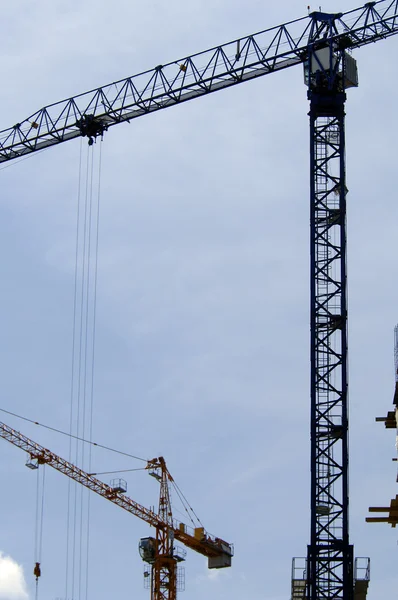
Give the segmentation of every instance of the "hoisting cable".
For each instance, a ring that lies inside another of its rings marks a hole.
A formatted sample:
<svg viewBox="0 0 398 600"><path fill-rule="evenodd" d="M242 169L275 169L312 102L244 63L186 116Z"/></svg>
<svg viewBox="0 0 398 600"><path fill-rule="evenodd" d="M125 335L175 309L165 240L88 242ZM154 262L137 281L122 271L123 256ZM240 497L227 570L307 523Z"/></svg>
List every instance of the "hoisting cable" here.
<svg viewBox="0 0 398 600"><path fill-rule="evenodd" d="M102 153L102 143L100 143L100 153L98 167L97 193L94 206L93 198L94 194L94 151L90 152L92 157L90 175L89 198L88 243L88 261L86 295L86 325L84 371L84 397L83 420L83 433L86 427L86 401L88 395L89 399L88 414L88 438L92 437L93 419L94 391L95 351L96 316L98 268L99 228L101 177ZM85 595L87 600L88 594L89 554L90 530L90 516L91 494L87 495L87 511L85 539L86 546ZM88 470L91 470L92 458L92 446L89 446ZM90 302L91 298L91 349L89 346ZM90 364L88 369L87 359L90 353ZM94 258L90 255L94 246ZM83 448L82 462L84 462L84 446ZM90 291L90 281L92 277L93 281ZM83 513L82 509L81 522L82 527ZM94 271L91 277L91 270Z"/></svg>
<svg viewBox="0 0 398 600"><path fill-rule="evenodd" d="M39 553L38 557L40 564L42 561L42 553L43 539L44 517L44 512L45 490L45 474L46 472L45 465L43 465L42 472L43 473L42 478L42 487L41 510L40 522L39 541Z"/></svg>
<svg viewBox="0 0 398 600"><path fill-rule="evenodd" d="M192 523L195 524L188 510L189 509L196 519L199 524L203 527L203 525L201 521L193 509L190 505L185 496L180 489L174 480L173 479L172 484L172 485L181 501L183 506L189 517Z"/></svg>
<svg viewBox="0 0 398 600"><path fill-rule="evenodd" d="M73 404L75 380L75 358L77 311L78 277L79 238L80 223L81 187L83 142L81 138L80 143L78 174L77 203L76 234L75 259L74 288L73 313L72 342L71 376L70 397L69 434L69 453L68 457L70 463L72 460L72 443L73 413ZM66 545L66 560L65 583L65 598L68 598L69 568L71 518L72 486L72 482L68 480L67 518Z"/></svg>
<svg viewBox="0 0 398 600"><path fill-rule="evenodd" d="M88 220L88 204L91 199L90 186L92 180L90 176L90 163L92 170L93 158L93 149L88 147L84 180L79 180L80 185L78 194L80 199L82 195L81 189L84 185L84 205L82 209L78 208L77 220L76 255L76 262L75 281L77 285L75 291L77 303L75 307L79 317L74 319L74 333L78 339L76 354L72 355L74 373L76 366L77 376L76 384L71 396L71 409L76 405L75 415L76 437L85 437L85 408L86 386L86 374L88 323L88 298L86 301L86 288L88 289L90 263L88 254L88 245L87 240L90 235L91 224ZM77 486L73 484L73 527L71 589L72 595L81 599L81 595L83 524L83 511L84 489L79 490ZM84 444L80 444L76 438L74 462L80 463L84 469ZM79 246L83 246L79 255ZM74 579L77 570L77 581ZM75 591L75 580L77 588ZM82 218L83 223L79 224ZM78 540L78 530L80 535Z"/></svg>
<svg viewBox="0 0 398 600"><path fill-rule="evenodd" d="M39 482L39 470L37 467L36 495L36 505L35 528L35 539L34 558L35 566L33 572L36 579L35 600L38 600L38 580L41 574L40 567L40 563L38 560L38 540L39 534L38 536L39 520L39 489L40 491Z"/></svg>
<svg viewBox="0 0 398 600"><path fill-rule="evenodd" d="M101 139L99 156L98 173L97 193L96 212L96 225L95 248L94 274L93 305L92 343L91 354L92 355L91 364L90 410L89 413L90 417L89 426L89 437L91 440L93 433L93 417L94 395L95 352L96 332L97 291L98 273L99 230L101 189L102 155L102 139ZM85 600L88 600L88 584L89 580L88 576L89 566L90 529L90 518L91 494L89 494L87 508L87 528L86 551L86 565L87 571L85 591ZM92 461L92 445L89 446L88 470L91 471Z"/></svg>
<svg viewBox="0 0 398 600"><path fill-rule="evenodd" d="M9 415L46 429L74 439L77 439L82 442L115 453L147 463L149 460L133 455L93 441L85 439L63 431L59 429L55 428L33 420L2 408L0 408L0 412L3 412Z"/></svg>
<svg viewBox="0 0 398 600"><path fill-rule="evenodd" d="M36 579L35 594L35 600L38 600L38 595L39 589L38 585L41 574L42 552L43 531L44 515L44 502L45 480L45 464L42 469L37 468L37 480L36 503L36 512L35 535L35 552L34 559L35 565L33 571L33 573ZM40 474L43 474L40 483Z"/></svg>
<svg viewBox="0 0 398 600"><path fill-rule="evenodd" d="M83 257L83 270L81 288L81 304L79 364L78 407L78 427L77 434L79 434L80 419L82 435L85 436L86 432L87 371L90 312L90 285L91 263L91 246L93 190L94 156L94 146L88 148L87 159L85 194ZM84 502L85 497L89 503L90 494L81 486L79 508L80 513L79 526L78 573L78 597L81 598L83 572L85 572L87 582L88 569L83 560L83 524ZM81 445L81 466L85 469L85 444ZM86 543L86 560L88 553L87 548L88 530L89 526L87 522ZM76 451L78 455L78 445Z"/></svg>

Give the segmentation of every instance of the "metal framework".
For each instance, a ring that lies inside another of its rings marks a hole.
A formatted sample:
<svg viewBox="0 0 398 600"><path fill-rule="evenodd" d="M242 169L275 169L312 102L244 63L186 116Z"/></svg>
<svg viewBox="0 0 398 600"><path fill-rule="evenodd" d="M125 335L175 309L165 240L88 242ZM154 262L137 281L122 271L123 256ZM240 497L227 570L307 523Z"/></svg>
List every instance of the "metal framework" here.
<svg viewBox="0 0 398 600"><path fill-rule="evenodd" d="M96 89L44 107L17 124L0 132L0 163L83 135L88 137L91 143L110 126L142 116L264 75L306 62L309 48L313 43L328 44L330 39L324 37L326 29L310 15L304 17L169 63ZM360 8L336 15L333 27L326 35L331 36L337 46L354 49L398 33L398 0L381 0L377 2L369 2Z"/></svg>
<svg viewBox="0 0 398 600"><path fill-rule="evenodd" d="M160 481L159 516L163 522L167 523L168 527L163 529L157 528L156 533L155 556L151 571L151 599L156 600L174 600L177 595L177 558L174 554L174 535L169 535L173 528L169 482L172 478L166 466L164 459L160 457L157 465L160 472L158 476Z"/></svg>
<svg viewBox="0 0 398 600"><path fill-rule="evenodd" d="M346 97L344 89L345 77L345 51L337 51L332 43L322 56L315 50L310 52L308 71L310 110L310 131L311 207L310 211L311 299L311 537L308 549L308 595L310 600L337 599L352 600L354 591L353 570L353 547L349 544L348 521L348 423L346 255L346 207L344 105ZM317 19L327 29L333 28L334 16L317 13Z"/></svg>
<svg viewBox="0 0 398 600"><path fill-rule="evenodd" d="M167 516L163 510L159 515L136 502L120 491L108 485L25 436L21 433L0 422L0 437L28 453L31 459L36 461L40 465L46 464L115 504L146 522L158 530L168 532L168 537L178 540L187 547L208 558L210 567L213 559L226 558L228 563L233 555L233 546L225 541L210 534L202 528L200 537L192 531L184 524ZM163 485L169 475L164 463L164 459L160 457L148 462L148 469L160 467L164 464L163 472L168 475L162 475ZM165 505L164 490L162 486L160 506ZM230 566L224 564L218 566Z"/></svg>
<svg viewBox="0 0 398 600"><path fill-rule="evenodd" d="M42 108L20 123L0 132L0 162L8 161L80 136L86 136L91 144L111 126L159 110L299 64L306 66L309 89L311 146L311 536L306 562L307 587L304 593L309 600L352 600L354 594L353 549L349 542L348 525L348 418L346 256L346 203L344 121L347 51L398 34L398 0L380 0L348 12L330 15L319 12L176 61ZM195 550L195 536L186 538L182 530L174 528L175 537ZM215 540L209 545L201 544L202 553L214 551ZM149 522L155 517L144 511L141 518ZM170 578L171 571L165 566L165 578ZM132 513L138 508L122 505ZM123 504L124 500L116 496L114 502ZM304 592L300 583L297 594Z"/></svg>
<svg viewBox="0 0 398 600"><path fill-rule="evenodd" d="M121 480L116 480L117 485L113 487L108 485L25 436L0 421L0 437L28 453L29 459L26 465L33 469L40 465L48 465L77 482L143 520L156 529L156 538L143 538L140 543L140 552L142 559L151 565L150 578L151 600L176 600L179 580L178 562L186 557L174 545L175 540L182 542L185 546L208 558L208 569L230 567L234 550L232 545L208 533L202 526L192 530L183 523L173 519L169 486L173 479L162 456L148 461L146 468L160 483L159 509L158 514L134 501L125 494L126 487L120 484Z"/></svg>

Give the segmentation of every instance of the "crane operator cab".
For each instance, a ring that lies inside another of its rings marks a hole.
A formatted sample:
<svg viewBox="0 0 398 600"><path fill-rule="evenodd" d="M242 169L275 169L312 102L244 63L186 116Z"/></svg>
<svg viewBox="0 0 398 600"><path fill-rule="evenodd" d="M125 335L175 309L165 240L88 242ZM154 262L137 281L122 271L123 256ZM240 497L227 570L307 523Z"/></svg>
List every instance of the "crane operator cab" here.
<svg viewBox="0 0 398 600"><path fill-rule="evenodd" d="M143 561L147 562L147 563L151 564L155 561L157 543L156 539L152 537L148 537L144 538L141 538L139 542L139 553Z"/></svg>
<svg viewBox="0 0 398 600"><path fill-rule="evenodd" d="M342 14L331 14L318 11L311 13L312 21L312 29L309 35L307 58L303 63L304 69L304 80L307 87L311 90L316 91L338 89L342 91L350 87L358 87L357 61L346 51L352 45L352 41L347 34L335 38L335 22Z"/></svg>
<svg viewBox="0 0 398 600"><path fill-rule="evenodd" d="M343 74L341 66L337 64L338 60L338 55L330 51L330 47L325 47L312 52L308 60L303 63L304 67L304 81L307 87L311 87L316 86L319 81L327 78L327 75L335 70L337 65L338 73L336 74L341 76L340 80L342 80ZM358 87L358 78L357 61L349 54L345 52L344 85L344 89L351 87Z"/></svg>
<svg viewBox="0 0 398 600"><path fill-rule="evenodd" d="M139 544L139 554L143 561L152 564L155 562L156 554L157 542L155 538L151 537L147 537L145 538L141 538ZM173 558L178 562L185 561L186 555L186 550L176 545L173 549Z"/></svg>

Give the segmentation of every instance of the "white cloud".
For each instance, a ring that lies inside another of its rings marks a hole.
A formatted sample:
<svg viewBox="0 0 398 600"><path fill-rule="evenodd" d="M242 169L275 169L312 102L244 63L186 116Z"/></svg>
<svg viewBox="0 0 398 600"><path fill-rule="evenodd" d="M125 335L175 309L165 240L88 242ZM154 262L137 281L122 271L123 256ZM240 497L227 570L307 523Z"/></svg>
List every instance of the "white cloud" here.
<svg viewBox="0 0 398 600"><path fill-rule="evenodd" d="M22 567L15 561L11 557L7 556L0 552L0 600L28 600L29 597L27 591L25 579Z"/></svg>
<svg viewBox="0 0 398 600"><path fill-rule="evenodd" d="M217 582L223 574L218 570L206 570L205 573L197 575L196 579L196 583L199 584L205 582Z"/></svg>

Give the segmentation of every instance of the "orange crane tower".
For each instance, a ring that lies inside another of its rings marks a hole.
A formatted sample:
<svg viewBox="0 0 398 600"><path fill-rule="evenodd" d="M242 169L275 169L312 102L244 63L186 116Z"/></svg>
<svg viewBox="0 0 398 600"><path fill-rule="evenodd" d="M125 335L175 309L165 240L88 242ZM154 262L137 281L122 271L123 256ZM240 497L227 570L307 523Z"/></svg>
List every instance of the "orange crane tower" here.
<svg viewBox="0 0 398 600"><path fill-rule="evenodd" d="M177 564L184 558L175 551L174 540L179 541L187 547L208 558L208 569L232 566L233 546L221 539L210 534L201 526L192 530L183 523L177 521L173 518L169 490L169 484L173 479L167 468L164 458L160 457L148 461L146 469L160 482L159 510L158 514L134 501L124 493L125 487L118 485L110 486L47 449L41 446L19 432L0 422L0 437L27 452L30 458L30 465L34 468L39 465L48 465L153 526L156 531L156 538L149 537L141 539L139 547L141 558L151 565L151 600L177 600Z"/></svg>

